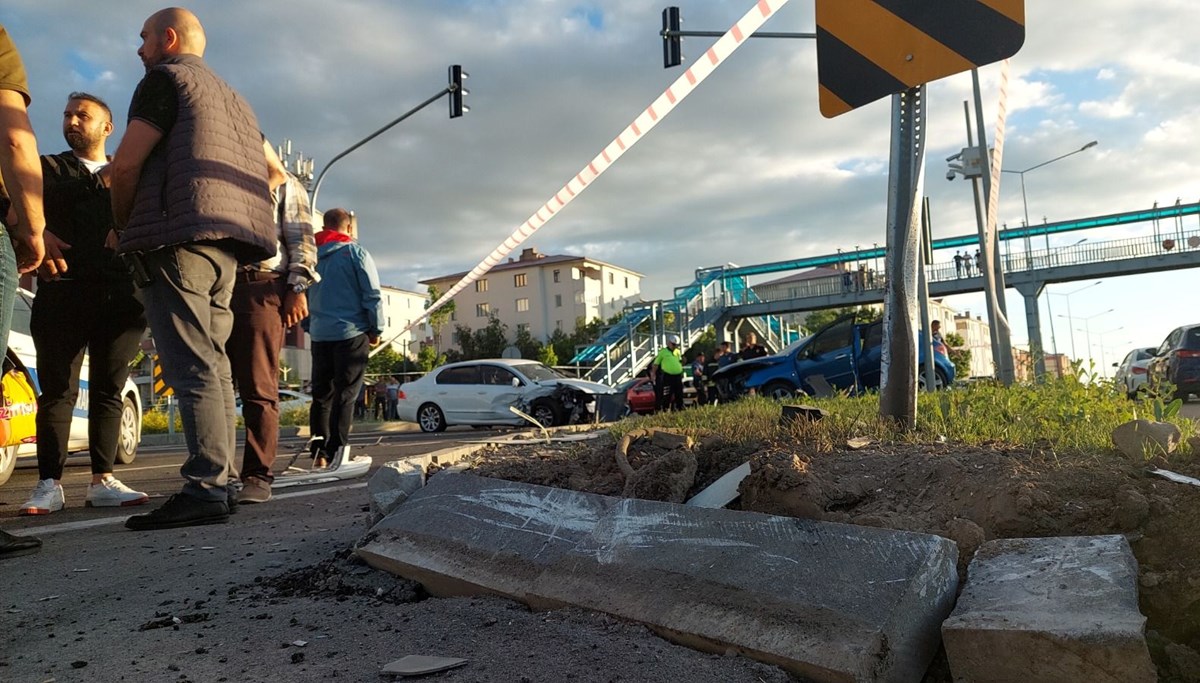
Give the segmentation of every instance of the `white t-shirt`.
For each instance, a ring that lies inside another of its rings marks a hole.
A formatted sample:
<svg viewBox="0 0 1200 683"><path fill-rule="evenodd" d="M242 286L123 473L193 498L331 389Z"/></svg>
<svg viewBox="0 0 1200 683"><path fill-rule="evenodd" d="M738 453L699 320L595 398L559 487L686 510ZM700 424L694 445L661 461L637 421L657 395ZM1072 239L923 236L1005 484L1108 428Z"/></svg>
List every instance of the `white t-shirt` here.
<svg viewBox="0 0 1200 683"><path fill-rule="evenodd" d="M93 174L97 173L106 166L110 163L107 160L97 161L90 160L77 157L80 162Z"/></svg>

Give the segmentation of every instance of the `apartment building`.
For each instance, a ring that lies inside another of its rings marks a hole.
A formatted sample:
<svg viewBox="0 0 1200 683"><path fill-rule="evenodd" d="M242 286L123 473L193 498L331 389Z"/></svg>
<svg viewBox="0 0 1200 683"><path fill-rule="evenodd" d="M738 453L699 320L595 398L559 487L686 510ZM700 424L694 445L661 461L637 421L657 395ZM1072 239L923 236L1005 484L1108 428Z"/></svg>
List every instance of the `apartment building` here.
<svg viewBox="0 0 1200 683"><path fill-rule="evenodd" d="M421 344L431 338L432 334L427 323L423 322L411 330L401 333L412 321L420 316L425 309L428 299L427 293L411 291L391 286L383 285L381 289L384 313L382 341L390 343L397 353L413 358L419 353Z"/></svg>
<svg viewBox="0 0 1200 683"><path fill-rule="evenodd" d="M580 256L542 254L535 248L524 248L520 255L494 267L484 276L454 298L456 309L446 327L441 330L439 352L456 347L453 331L459 324L475 330L486 326L493 315L506 325L511 339L521 329L527 329L536 340L546 341L555 330L572 333L577 320L607 319L623 310L626 304L640 300L640 283L642 274L619 266ZM419 284L435 286L441 292L447 291L465 275L466 271L423 280Z"/></svg>

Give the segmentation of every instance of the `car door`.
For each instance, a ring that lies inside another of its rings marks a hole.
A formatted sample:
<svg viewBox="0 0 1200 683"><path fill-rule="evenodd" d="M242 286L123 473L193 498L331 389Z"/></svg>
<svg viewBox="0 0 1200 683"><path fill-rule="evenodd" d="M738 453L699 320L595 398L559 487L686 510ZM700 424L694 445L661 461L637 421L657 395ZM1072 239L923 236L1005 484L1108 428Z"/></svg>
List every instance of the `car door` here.
<svg viewBox="0 0 1200 683"><path fill-rule="evenodd" d="M848 317L820 331L796 356L796 373L806 391L812 393L812 388L807 379L811 375L822 375L827 382L836 389L851 389L855 387L855 367L853 355L853 349L855 326L853 317Z"/></svg>
<svg viewBox="0 0 1200 683"><path fill-rule="evenodd" d="M470 422L474 414L478 413L481 399L478 393L480 383L479 366L474 364L444 368L436 377L436 386L433 392L434 402L440 407L448 424L460 424Z"/></svg>
<svg viewBox="0 0 1200 683"><path fill-rule="evenodd" d="M482 364L480 368L480 383L477 394L479 398L477 405L477 411L473 419L478 422L485 423L490 420L511 420L516 416L509 409L528 388L528 382L518 376L510 369L502 365Z"/></svg>

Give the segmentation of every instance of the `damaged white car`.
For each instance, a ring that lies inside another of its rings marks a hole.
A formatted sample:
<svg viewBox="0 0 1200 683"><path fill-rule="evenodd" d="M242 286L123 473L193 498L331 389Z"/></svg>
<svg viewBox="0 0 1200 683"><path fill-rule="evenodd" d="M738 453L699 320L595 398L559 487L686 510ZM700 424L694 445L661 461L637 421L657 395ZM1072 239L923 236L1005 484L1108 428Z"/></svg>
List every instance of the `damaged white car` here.
<svg viewBox="0 0 1200 683"><path fill-rule="evenodd" d="M513 407L532 416L545 426L591 422L599 412L600 419L617 419L624 411L624 396L606 385L569 378L538 362L521 359L485 359L451 363L435 369L418 380L401 385L398 397L398 413L401 420L417 423L424 432L440 432L453 425L525 425L527 421L509 409Z"/></svg>

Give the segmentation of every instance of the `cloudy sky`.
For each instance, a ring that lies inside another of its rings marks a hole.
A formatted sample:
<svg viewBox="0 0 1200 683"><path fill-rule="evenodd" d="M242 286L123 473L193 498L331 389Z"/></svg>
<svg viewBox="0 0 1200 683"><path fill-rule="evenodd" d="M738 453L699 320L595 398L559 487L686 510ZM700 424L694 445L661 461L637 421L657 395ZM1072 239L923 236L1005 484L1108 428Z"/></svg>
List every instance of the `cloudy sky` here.
<svg viewBox="0 0 1200 683"><path fill-rule="evenodd" d="M266 134L316 158L318 171L334 155L446 86L446 66L459 62L470 74L467 116L451 121L441 100L336 164L322 184L319 205L351 207L359 214L363 243L375 256L385 283L417 290L417 280L470 269L591 159L680 74L661 66L660 5L634 0L257 0L253 2L198 0L189 5L208 29L208 61L251 101ZM645 273L644 296L661 298L692 279L694 268L730 262L743 265L821 254L884 242L890 107L886 99L829 121L818 112L815 46L806 40L751 40L614 167L527 243L545 252L587 255ZM1026 176L1030 216L1055 221L1200 200L1200 58L1194 46L1200 8L1193 0L1062 2L1028 2L1026 44L1013 60L1005 167L1021 170L1099 140L1099 146ZM44 151L64 149L59 124L65 93L82 88L110 100L118 120L111 150L122 132L129 96L144 72L135 53L142 21L162 5L142 0L107 3L54 0L4 0L0 15L26 60L34 98L32 117ZM1066 298L1085 283L1051 285L1053 312L1089 317L1094 359L1111 361L1134 345L1156 345L1175 325L1196 322L1197 314L1178 302L1200 284L1194 270L1109 280ZM928 182L937 238L974 231L970 191L962 180L947 183L943 159L966 145L962 101L970 96L969 74L935 82L929 92ZM751 6L751 0L706 0L681 3L685 30L725 30ZM812 32L813 0L792 0L763 29L770 31ZM1023 215L1016 177L1004 176L999 220L1017 226ZM1062 237L1054 245L1148 234L1147 226ZM981 70L989 129L995 116L997 66ZM1021 297L1009 294L1015 341L1025 340ZM962 296L948 302L960 310L983 313L982 296ZM1081 322L1056 318L1059 351ZM687 38L685 57L702 55L713 39ZM1075 334L1080 357L1086 354L1082 334Z"/></svg>

